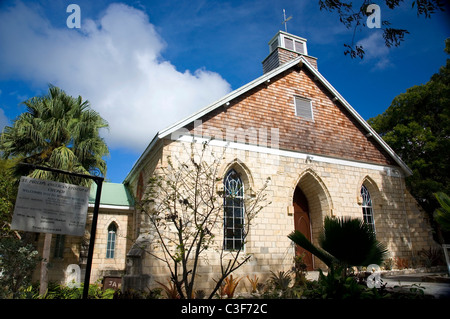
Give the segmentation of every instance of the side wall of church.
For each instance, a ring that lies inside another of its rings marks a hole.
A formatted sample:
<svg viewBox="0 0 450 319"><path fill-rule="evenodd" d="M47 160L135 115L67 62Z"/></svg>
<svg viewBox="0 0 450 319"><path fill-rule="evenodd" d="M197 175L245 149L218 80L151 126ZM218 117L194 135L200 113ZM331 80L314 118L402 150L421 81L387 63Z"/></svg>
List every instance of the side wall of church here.
<svg viewBox="0 0 450 319"><path fill-rule="evenodd" d="M309 207L313 242L317 244L319 234L322 229L324 216L348 216L362 218L362 200L360 194L361 185L365 184L372 198L377 239L388 246L390 257L406 258L411 261L421 249L427 249L434 244L429 223L413 198L405 188L404 179L398 168L390 166L372 165L363 165L359 162L344 162L332 159L320 160L314 158L300 158L293 156L283 156L255 151L227 148L221 168L223 177L229 168L235 168L243 177L244 183L250 183L253 189L260 189L269 176L271 180L267 192L268 198L272 203L261 211L253 222L244 251L253 257L248 262L235 272L235 276L243 277L255 274L262 280L270 276L270 271L288 270L292 268L295 249L293 244L286 236L294 230L293 197L295 187L300 187L307 198ZM160 165L165 165L167 155L183 157L188 155L189 144L184 142L173 142L165 140L164 147L160 148L141 171L147 178ZM218 253L210 248L200 266L196 288L209 290L220 270L220 262ZM150 282L156 286L156 281L165 282L169 276L167 268L164 264L145 253L142 272L151 276ZM316 257L314 261L316 268L324 268L323 264ZM141 214L141 229L145 228L145 214ZM210 146L217 154L223 149L219 146ZM132 189L136 189L137 177L132 182ZM242 287L249 286L247 280L242 280ZM221 244L223 233L216 237Z"/></svg>
<svg viewBox="0 0 450 319"><path fill-rule="evenodd" d="M133 242L131 238L134 220L132 219L133 210L114 210L101 208L98 217L95 243L90 280L91 283L101 282L105 276L121 277L124 274L126 265L126 254L130 249ZM57 246L57 235L52 235L52 240L50 248L50 258L48 266L48 281L60 284L64 284L68 275L66 272L68 265L73 264L79 265L81 269L81 281L84 281L84 274L86 266L89 243L89 234L91 230L92 218L93 217L92 208L89 208L88 212L85 235L84 237L66 235L64 241L64 247L61 255L55 256L55 250ZM114 258L106 258L107 243L108 235L108 227L114 222L117 228L115 243L115 249ZM42 256L44 243L44 234L36 234L38 251L40 256ZM33 281L39 281L41 269L40 262L33 274Z"/></svg>

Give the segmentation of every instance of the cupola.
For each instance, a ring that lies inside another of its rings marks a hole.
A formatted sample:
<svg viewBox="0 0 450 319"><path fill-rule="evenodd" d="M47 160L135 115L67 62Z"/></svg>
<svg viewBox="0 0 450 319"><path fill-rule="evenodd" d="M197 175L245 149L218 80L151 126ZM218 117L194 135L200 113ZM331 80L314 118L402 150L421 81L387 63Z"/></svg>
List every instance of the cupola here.
<svg viewBox="0 0 450 319"><path fill-rule="evenodd" d="M296 58L300 55L305 56L312 65L317 69L317 59L308 55L306 39L283 31L279 31L269 42L269 48L270 52L268 56L266 57L262 63L263 65L263 72L264 74Z"/></svg>

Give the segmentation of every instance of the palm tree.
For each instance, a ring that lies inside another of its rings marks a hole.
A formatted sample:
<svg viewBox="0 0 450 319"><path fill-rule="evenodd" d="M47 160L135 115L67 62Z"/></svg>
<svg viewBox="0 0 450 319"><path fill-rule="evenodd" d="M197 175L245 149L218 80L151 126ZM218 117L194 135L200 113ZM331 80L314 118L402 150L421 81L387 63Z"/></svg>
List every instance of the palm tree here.
<svg viewBox="0 0 450 319"><path fill-rule="evenodd" d="M324 221L324 230L319 239L319 243L320 247L315 246L301 233L297 231L292 232L288 237L299 246L309 251L323 261L329 267L337 266L345 268L353 266L367 266L371 264L381 264L388 250L378 240L377 242L375 235L369 226L360 219L354 218L331 218L327 216Z"/></svg>
<svg viewBox="0 0 450 319"><path fill-rule="evenodd" d="M11 127L5 127L0 139L0 149L4 158L12 157L21 158L22 162L39 165L85 174L98 170L103 176L106 172L106 163L103 157L109 154L108 148L105 142L99 135L99 129L108 128L108 123L95 111L91 109L88 101L83 101L81 97L75 98L68 95L58 87L50 86L48 94L42 97L34 97L24 102L28 110L17 117ZM22 166L16 166L16 175L27 175L34 178L47 179L63 182L88 186L91 181L63 174L58 174L47 171L35 169L35 170Z"/></svg>

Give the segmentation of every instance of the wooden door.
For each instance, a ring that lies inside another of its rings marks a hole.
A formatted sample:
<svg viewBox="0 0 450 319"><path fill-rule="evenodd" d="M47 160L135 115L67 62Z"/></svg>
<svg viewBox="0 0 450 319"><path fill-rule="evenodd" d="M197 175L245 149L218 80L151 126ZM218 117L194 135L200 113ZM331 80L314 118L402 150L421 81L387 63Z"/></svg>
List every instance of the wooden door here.
<svg viewBox="0 0 450 319"><path fill-rule="evenodd" d="M294 199L293 203L294 209L294 221L295 229L301 232L307 239L311 241L311 228L309 212L308 203L306 197L302 191L297 187L294 193ZM307 266L307 270L309 271L313 270L313 261L312 254L308 251L296 245L296 255L305 254L304 259L303 259Z"/></svg>

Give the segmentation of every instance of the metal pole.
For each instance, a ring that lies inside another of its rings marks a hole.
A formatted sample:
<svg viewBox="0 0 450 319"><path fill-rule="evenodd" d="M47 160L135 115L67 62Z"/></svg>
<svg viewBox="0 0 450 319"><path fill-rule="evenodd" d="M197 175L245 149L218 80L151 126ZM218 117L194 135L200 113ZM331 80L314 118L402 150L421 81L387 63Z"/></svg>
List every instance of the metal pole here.
<svg viewBox="0 0 450 319"><path fill-rule="evenodd" d="M97 186L95 202L91 230L87 262L85 274L85 278L83 290L83 299L87 299L89 290L89 285L92 265L93 253L94 248L96 231L100 201L102 186L104 179L103 177L96 176L77 173L67 171L28 163L18 163L21 165L30 166L36 169L44 170L64 174L70 175L78 177L91 179L95 182Z"/></svg>
<svg viewBox="0 0 450 319"><path fill-rule="evenodd" d="M92 264L93 254L95 241L98 216L100 201L102 187L103 179L104 178L100 179L93 179L97 186L95 202L93 214L89 246L88 255L86 267L84 284L83 291L83 299L87 299L89 290L90 279Z"/></svg>

